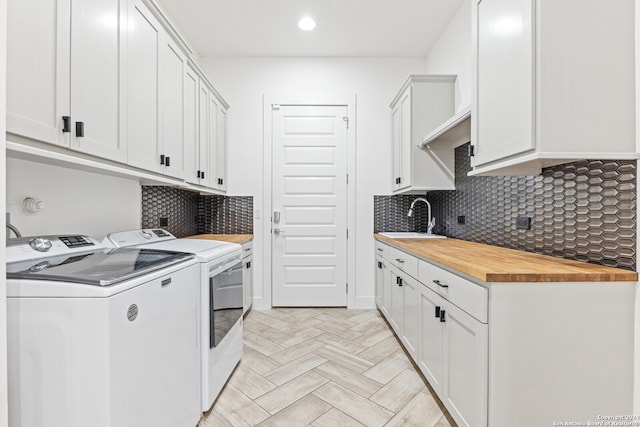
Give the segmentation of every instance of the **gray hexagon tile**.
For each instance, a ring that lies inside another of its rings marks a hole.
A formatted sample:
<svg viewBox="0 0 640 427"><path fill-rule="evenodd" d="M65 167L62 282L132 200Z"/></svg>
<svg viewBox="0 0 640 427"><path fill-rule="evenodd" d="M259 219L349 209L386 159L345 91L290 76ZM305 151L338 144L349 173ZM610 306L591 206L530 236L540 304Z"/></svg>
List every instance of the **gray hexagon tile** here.
<svg viewBox="0 0 640 427"><path fill-rule="evenodd" d="M456 177L456 191L433 191L428 194L436 221L435 232L455 238L632 270L636 268L637 191L636 186L637 162L632 160L583 160L568 164L546 168L539 177L469 177L470 163L467 154L467 144L457 148L455 155ZM426 229L426 206L420 203L413 219L405 216L416 195L395 196L374 196L374 231L422 231ZM532 216L531 230L516 230L515 218L521 215ZM458 224L458 218L465 215L465 224Z"/></svg>
<svg viewBox="0 0 640 427"><path fill-rule="evenodd" d="M142 186L142 219L141 223L143 228L164 228L176 236L181 237L197 234L211 233L216 234L253 234L253 196L216 196L202 195L198 193L170 187L154 186ZM167 225L161 225L161 218L167 218Z"/></svg>

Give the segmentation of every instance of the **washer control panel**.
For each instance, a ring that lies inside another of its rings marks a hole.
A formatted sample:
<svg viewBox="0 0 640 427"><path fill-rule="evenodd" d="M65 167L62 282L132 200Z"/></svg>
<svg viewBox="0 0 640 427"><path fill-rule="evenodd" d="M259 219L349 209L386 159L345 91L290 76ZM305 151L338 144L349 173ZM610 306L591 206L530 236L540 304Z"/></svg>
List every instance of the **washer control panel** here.
<svg viewBox="0 0 640 427"><path fill-rule="evenodd" d="M39 236L25 237L7 240L6 255L6 263L63 255L68 255L93 251L103 249L104 246L94 239L88 236L80 235L50 235L48 236Z"/></svg>
<svg viewBox="0 0 640 427"><path fill-rule="evenodd" d="M140 230L134 230L111 233L103 240L103 244L108 247L113 247L117 248L124 247L128 247L137 245L153 243L176 239L176 237L164 229L142 229Z"/></svg>

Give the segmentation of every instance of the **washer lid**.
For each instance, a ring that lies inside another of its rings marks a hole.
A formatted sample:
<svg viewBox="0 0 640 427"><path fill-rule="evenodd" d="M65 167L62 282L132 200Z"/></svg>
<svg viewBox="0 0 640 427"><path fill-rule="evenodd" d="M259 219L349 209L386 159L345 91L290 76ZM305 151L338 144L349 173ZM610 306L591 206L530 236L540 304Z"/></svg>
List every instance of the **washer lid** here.
<svg viewBox="0 0 640 427"><path fill-rule="evenodd" d="M129 279L193 258L193 255L180 252L149 249L122 248L113 250L105 250L69 256L68 255L42 259L7 264L7 279L22 279L67 282L101 286L108 286Z"/></svg>

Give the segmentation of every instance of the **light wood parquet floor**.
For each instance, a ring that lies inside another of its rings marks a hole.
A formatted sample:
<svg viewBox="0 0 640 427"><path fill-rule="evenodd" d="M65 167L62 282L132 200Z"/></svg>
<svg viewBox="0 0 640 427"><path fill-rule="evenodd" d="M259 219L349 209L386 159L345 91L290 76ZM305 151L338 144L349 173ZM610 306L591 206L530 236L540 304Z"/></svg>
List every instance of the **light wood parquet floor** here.
<svg viewBox="0 0 640 427"><path fill-rule="evenodd" d="M393 334L377 310L350 310L339 308L290 308L265 311L251 311L244 321L244 356L210 412L203 417L198 427L256 426L301 427L397 426L448 427L452 425L401 348Z"/></svg>

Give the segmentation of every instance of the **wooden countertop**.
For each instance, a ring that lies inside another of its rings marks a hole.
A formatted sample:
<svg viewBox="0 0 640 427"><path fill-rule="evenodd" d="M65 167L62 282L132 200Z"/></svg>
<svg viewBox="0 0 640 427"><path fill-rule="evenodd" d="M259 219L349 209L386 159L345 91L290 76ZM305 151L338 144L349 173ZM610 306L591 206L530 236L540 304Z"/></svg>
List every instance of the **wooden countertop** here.
<svg viewBox="0 0 640 427"><path fill-rule="evenodd" d="M638 281L638 273L626 270L531 253L449 238L445 239L398 239L374 234L374 238L425 260L431 260L485 282L594 282L617 281Z"/></svg>
<svg viewBox="0 0 640 427"><path fill-rule="evenodd" d="M192 239L211 240L215 240L228 242L242 244L253 240L253 234L202 234L186 237Z"/></svg>

